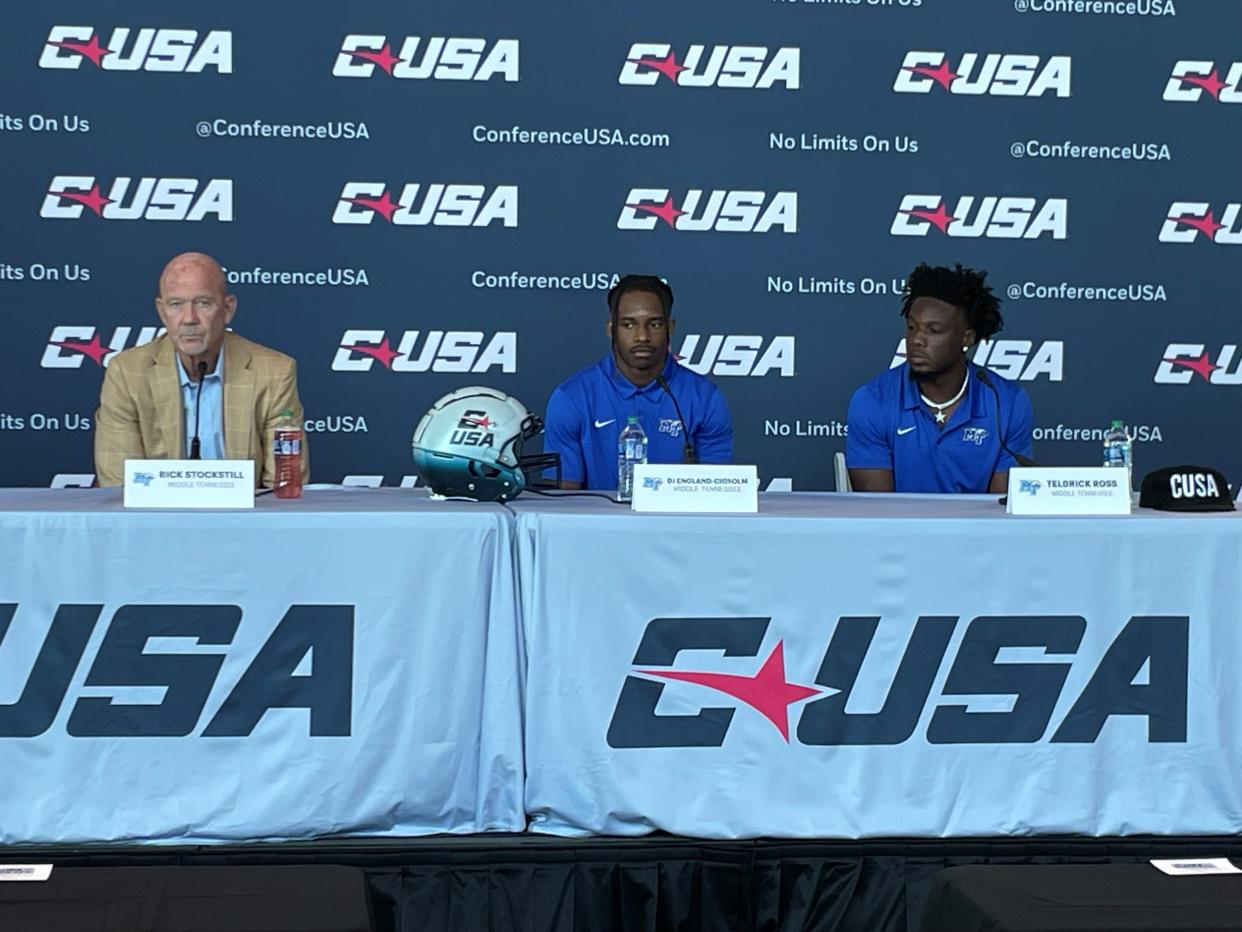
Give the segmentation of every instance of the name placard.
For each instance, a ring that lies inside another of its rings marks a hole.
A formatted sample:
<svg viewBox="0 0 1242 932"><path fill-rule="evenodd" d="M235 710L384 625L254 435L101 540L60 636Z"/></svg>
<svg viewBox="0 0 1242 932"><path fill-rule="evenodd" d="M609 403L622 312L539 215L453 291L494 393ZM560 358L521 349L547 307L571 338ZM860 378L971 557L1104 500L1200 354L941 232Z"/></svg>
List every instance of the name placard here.
<svg viewBox="0 0 1242 932"><path fill-rule="evenodd" d="M1174 859L1153 859L1149 862L1164 873L1173 876L1191 876L1229 874L1238 874L1242 871L1226 858Z"/></svg>
<svg viewBox="0 0 1242 932"><path fill-rule="evenodd" d="M126 460L124 466L123 503L125 507L140 508L223 509L254 508L254 463L250 460Z"/></svg>
<svg viewBox="0 0 1242 932"><path fill-rule="evenodd" d="M1012 467L1009 472L1009 486L1006 504L1007 513L1018 515L1121 515L1131 513L1131 493L1128 470L1115 467Z"/></svg>
<svg viewBox="0 0 1242 932"><path fill-rule="evenodd" d="M757 470L754 465L703 465L644 464L635 467L632 507L636 512L709 513L756 513L758 509L758 485Z"/></svg>
<svg viewBox="0 0 1242 932"><path fill-rule="evenodd" d="M53 864L0 864L0 882L14 881L19 882L26 882L30 881L41 882L49 879L53 868Z"/></svg>

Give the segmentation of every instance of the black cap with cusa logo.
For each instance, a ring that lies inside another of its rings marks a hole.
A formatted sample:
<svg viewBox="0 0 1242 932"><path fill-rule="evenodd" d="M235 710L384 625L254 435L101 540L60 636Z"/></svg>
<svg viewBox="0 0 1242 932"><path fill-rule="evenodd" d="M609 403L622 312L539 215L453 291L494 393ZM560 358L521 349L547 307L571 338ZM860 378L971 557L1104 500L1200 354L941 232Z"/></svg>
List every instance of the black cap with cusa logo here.
<svg viewBox="0 0 1242 932"><path fill-rule="evenodd" d="M1140 498L1140 507L1172 511L1234 511L1235 507L1230 495L1230 487L1223 474L1218 470L1205 466L1184 465L1158 469L1145 476L1142 482Z"/></svg>

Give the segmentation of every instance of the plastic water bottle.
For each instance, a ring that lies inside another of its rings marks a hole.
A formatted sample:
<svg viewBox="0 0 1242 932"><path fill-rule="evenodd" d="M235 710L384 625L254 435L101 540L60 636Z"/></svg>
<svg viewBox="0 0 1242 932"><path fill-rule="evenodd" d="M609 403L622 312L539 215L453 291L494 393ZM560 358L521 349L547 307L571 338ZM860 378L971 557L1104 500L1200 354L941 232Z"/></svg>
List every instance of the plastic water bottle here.
<svg viewBox="0 0 1242 932"><path fill-rule="evenodd" d="M627 418L627 425L619 435L618 450L618 489L617 496L620 501L628 501L632 499L634 471L634 466L647 463L647 452L648 438L636 415L632 415Z"/></svg>
<svg viewBox="0 0 1242 932"><path fill-rule="evenodd" d="M299 498L302 493L302 455L303 433L302 427L294 417L292 411L284 410L274 432L275 487L273 492L277 498Z"/></svg>
<svg viewBox="0 0 1242 932"><path fill-rule="evenodd" d="M1123 421L1118 419L1113 419L1109 429L1105 432L1103 440L1103 465L1107 467L1116 467L1125 468L1129 474L1132 468L1132 439Z"/></svg>

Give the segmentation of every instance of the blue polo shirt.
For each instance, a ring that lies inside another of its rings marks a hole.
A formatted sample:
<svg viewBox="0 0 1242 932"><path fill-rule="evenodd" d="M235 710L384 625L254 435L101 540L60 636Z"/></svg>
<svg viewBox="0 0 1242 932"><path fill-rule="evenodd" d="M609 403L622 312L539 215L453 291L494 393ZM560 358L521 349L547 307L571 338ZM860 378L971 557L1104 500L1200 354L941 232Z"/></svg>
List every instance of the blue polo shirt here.
<svg viewBox="0 0 1242 932"><path fill-rule="evenodd" d="M546 412L544 450L561 454L562 479L581 483L585 489L612 490L617 488L618 438L630 415L637 415L648 437L648 461L654 463L681 463L683 450L683 427L670 396L654 381L639 389L619 372L611 351L604 359L572 376L551 393ZM700 463L719 464L732 462L733 444L730 412L721 392L708 379L680 365L670 354L662 372L688 423L688 432Z"/></svg>
<svg viewBox="0 0 1242 932"><path fill-rule="evenodd" d="M969 364L969 383L964 397L942 428L936 424L933 412L921 401L918 384L910 377L908 363L887 371L859 388L852 397L847 416L846 463L852 469L887 469L893 471L896 492L986 493L993 473L1008 471L1017 462L1002 450L997 434L997 402L999 398L1001 428L1008 448L1026 457L1032 454L1033 410L1026 391L1010 380L988 372L997 394L977 380L977 366Z"/></svg>

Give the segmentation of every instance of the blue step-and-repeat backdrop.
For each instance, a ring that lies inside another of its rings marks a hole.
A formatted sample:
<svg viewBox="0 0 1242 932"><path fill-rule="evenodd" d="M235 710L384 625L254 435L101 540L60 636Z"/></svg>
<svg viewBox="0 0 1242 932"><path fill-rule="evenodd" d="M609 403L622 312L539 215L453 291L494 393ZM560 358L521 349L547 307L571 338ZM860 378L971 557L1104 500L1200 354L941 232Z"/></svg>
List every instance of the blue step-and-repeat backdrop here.
<svg viewBox="0 0 1242 932"><path fill-rule="evenodd" d="M677 294L675 347L685 363L717 380L733 408L737 458L798 489L831 489L831 455L844 447L844 409L853 388L900 358L902 277L920 260L983 267L1004 301L1005 329L974 357L1026 386L1036 407L1036 457L1051 464L1095 463L1107 420L1123 416L1136 432L1136 469L1198 461L1241 475L1239 295L1242 282L1242 5L1211 0L741 0L565 4L188 4L143 2L13 4L0 13L7 54L0 61L0 150L3 154L0 241L0 486L90 483L92 420L109 355L156 335L155 278L170 255L195 248L220 258L239 301L236 330L297 357L316 481L399 484L411 473L410 432L435 397L464 384L495 385L541 413L555 384L605 353L606 288L628 271L666 276Z"/></svg>

